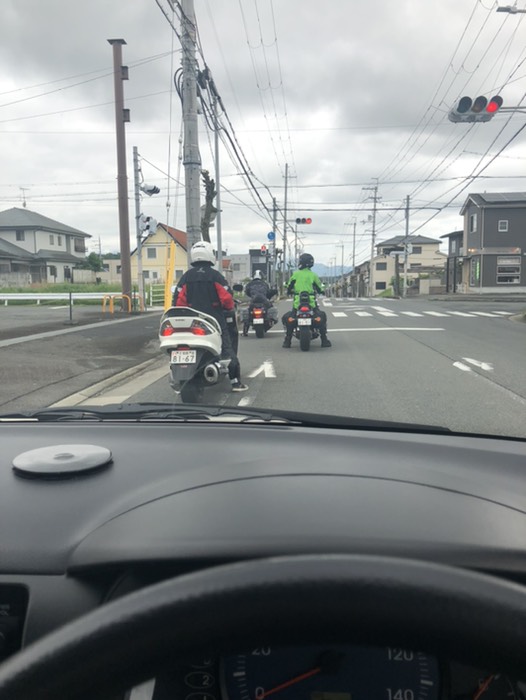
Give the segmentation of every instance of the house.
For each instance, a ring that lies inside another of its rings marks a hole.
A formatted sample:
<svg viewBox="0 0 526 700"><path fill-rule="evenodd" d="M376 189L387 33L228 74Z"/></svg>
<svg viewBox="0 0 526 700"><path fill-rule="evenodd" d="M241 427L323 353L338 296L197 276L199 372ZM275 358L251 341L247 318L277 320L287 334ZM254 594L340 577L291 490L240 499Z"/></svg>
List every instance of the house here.
<svg viewBox="0 0 526 700"><path fill-rule="evenodd" d="M29 286L31 283L31 266L34 261L33 256L21 248L0 238L0 287L17 286Z"/></svg>
<svg viewBox="0 0 526 700"><path fill-rule="evenodd" d="M446 269L446 292L451 293L462 291L462 276L464 260L464 250L463 246L464 230L458 230L443 235L439 238L447 240L448 247Z"/></svg>
<svg viewBox="0 0 526 700"><path fill-rule="evenodd" d="M159 223L156 230L148 234L142 244L142 267L145 284L164 284L167 278L171 243L175 244L175 259L173 263L174 275L170 282L177 281L187 269L187 234L166 224ZM138 279L137 248L131 252L131 274L134 284Z"/></svg>
<svg viewBox="0 0 526 700"><path fill-rule="evenodd" d="M436 287L440 286L444 275L447 256L439 250L441 240L417 235L408 236L399 235L376 244L377 254L373 260L373 287L374 295L393 287L397 273L396 266L396 258L390 255L393 250L403 248L407 239L409 252L408 259L408 287L413 286L416 293L429 293L432 288L430 281L434 281ZM404 257L400 254L398 274L403 278L404 264Z"/></svg>
<svg viewBox="0 0 526 700"><path fill-rule="evenodd" d="M459 257L461 261L461 277L456 284L456 291L467 293L485 293L526 292L526 269L522 262L526 252L526 193L473 193L468 196L460 212L464 219L462 246L459 245L460 236L449 236L450 249L448 257Z"/></svg>
<svg viewBox="0 0 526 700"><path fill-rule="evenodd" d="M3 275L22 274L28 276L30 283L61 282L73 279L73 269L77 263L85 259L86 251L86 240L91 237L89 234L24 208L15 207L0 212L0 240L2 244L2 255L1 270Z"/></svg>
<svg viewBox="0 0 526 700"><path fill-rule="evenodd" d="M231 254L229 258L231 262L233 278L233 283L242 283L251 276L250 261L250 255L247 253L243 254Z"/></svg>

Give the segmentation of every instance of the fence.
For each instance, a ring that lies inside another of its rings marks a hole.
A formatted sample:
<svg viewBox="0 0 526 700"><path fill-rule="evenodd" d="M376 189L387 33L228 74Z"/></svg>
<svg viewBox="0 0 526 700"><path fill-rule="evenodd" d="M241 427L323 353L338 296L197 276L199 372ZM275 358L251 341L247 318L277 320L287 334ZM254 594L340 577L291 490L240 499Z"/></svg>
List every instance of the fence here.
<svg viewBox="0 0 526 700"><path fill-rule="evenodd" d="M150 306L164 306L165 292L165 284L157 284L155 285L150 285L148 291L147 295L148 301Z"/></svg>

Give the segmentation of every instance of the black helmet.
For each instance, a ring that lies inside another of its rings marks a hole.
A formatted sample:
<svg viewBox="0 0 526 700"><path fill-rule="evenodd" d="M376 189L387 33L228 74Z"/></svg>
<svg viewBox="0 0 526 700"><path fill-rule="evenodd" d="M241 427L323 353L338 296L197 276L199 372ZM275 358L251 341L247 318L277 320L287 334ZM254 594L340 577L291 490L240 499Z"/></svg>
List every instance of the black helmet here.
<svg viewBox="0 0 526 700"><path fill-rule="evenodd" d="M300 255L299 260L299 267L300 269L307 268L311 268L314 264L314 259L312 255L308 253L304 253Z"/></svg>

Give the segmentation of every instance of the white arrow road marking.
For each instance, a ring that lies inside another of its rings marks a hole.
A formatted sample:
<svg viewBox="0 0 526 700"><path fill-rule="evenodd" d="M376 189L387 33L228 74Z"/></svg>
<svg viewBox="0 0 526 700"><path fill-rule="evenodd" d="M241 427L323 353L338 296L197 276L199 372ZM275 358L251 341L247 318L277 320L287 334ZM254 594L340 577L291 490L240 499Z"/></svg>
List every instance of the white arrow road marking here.
<svg viewBox="0 0 526 700"><path fill-rule="evenodd" d="M474 366L484 370L487 371L493 371L493 365L490 363L483 362L478 360L466 357L461 358L466 362Z"/></svg>
<svg viewBox="0 0 526 700"><path fill-rule="evenodd" d="M272 360L265 360L260 366L251 372L248 376L249 378L253 378L257 376L263 371L265 378L276 378L276 374L274 366Z"/></svg>
<svg viewBox="0 0 526 700"><path fill-rule="evenodd" d="M453 366L463 371L470 372L472 371L470 367L460 362L455 362L454 361Z"/></svg>

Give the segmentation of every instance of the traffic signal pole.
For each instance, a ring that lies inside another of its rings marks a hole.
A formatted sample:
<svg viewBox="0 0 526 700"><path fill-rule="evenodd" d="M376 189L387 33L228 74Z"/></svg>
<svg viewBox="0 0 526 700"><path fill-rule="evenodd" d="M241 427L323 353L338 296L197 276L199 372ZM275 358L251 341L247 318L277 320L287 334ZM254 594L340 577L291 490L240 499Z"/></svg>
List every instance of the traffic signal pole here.
<svg viewBox="0 0 526 700"><path fill-rule="evenodd" d="M186 228L187 236L187 252L188 264L190 267L190 255L192 246L201 239L200 183L201 163L198 141L197 87L196 38L196 28L194 6L194 0L181 0L182 13L181 22L182 66L182 93L184 134L183 153L183 162L185 173Z"/></svg>

